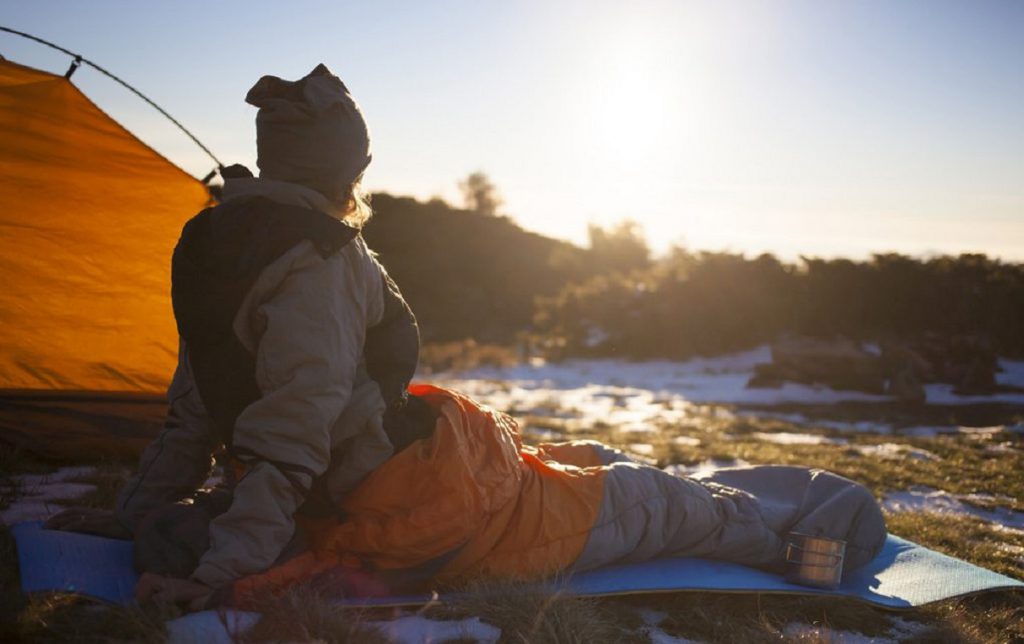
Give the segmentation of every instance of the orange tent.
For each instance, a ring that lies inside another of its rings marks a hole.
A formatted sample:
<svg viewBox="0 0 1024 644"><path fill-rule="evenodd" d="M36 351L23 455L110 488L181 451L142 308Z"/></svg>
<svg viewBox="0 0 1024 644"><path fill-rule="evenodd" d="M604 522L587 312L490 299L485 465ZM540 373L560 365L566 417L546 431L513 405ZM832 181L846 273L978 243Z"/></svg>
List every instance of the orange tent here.
<svg viewBox="0 0 1024 644"><path fill-rule="evenodd" d="M104 393L162 394L176 364L177 336L169 296L171 254L184 223L211 201L206 187L133 136L88 99L66 78L0 59L0 349L1 431L31 422L5 414L13 403L43 397L68 400L72 392Z"/></svg>

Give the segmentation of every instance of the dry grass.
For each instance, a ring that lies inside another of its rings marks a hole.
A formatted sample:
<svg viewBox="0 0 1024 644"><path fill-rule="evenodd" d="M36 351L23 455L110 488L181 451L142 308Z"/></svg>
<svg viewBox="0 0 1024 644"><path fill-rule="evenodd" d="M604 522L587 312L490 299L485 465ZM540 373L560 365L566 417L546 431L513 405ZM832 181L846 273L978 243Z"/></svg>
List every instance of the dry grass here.
<svg viewBox="0 0 1024 644"><path fill-rule="evenodd" d="M17 556L14 539L6 526L0 526L0 640L8 641L7 628L17 622L18 616L25 604L19 585L19 574Z"/></svg>
<svg viewBox="0 0 1024 644"><path fill-rule="evenodd" d="M42 461L25 451L0 444L0 510L8 508L12 502L18 498L21 493L20 486L16 477L22 474L42 474L51 472L57 469L55 465Z"/></svg>
<svg viewBox="0 0 1024 644"><path fill-rule="evenodd" d="M926 637L918 641L935 643L946 642L1024 642L1024 593L990 593L953 601L942 602L914 611L920 618L928 622L931 628Z"/></svg>
<svg viewBox="0 0 1024 644"><path fill-rule="evenodd" d="M20 612L16 621L10 630L0 632L4 637L4 641L15 642L161 642L166 641L166 620L178 615L150 608L146 610L133 607L113 606L65 594L45 594L30 598Z"/></svg>
<svg viewBox="0 0 1024 644"><path fill-rule="evenodd" d="M94 464L94 472L68 479L72 482L89 484L95 486L95 490L77 498L60 503L64 505L70 505L94 508L111 508L115 506L118 495L130 476L132 470L121 461L99 461Z"/></svg>
<svg viewBox="0 0 1024 644"><path fill-rule="evenodd" d="M640 611L662 611L666 616L658 626L668 634L708 642L830 641L836 633L857 633L866 637L928 642L991 642L1024 641L1024 593L994 593L944 602L897 614L841 599L697 593L594 599L547 593L520 583L477 584L451 606L431 606L423 614L437 618L476 616L502 630L502 642L563 642L648 641ZM740 459L753 463L783 463L826 468L864 483L878 495L920 484L958 494L981 493L999 495L998 501L974 500L980 506L997 504L1024 511L1024 437L1006 432L980 437L949 435L930 438L866 434L842 434L822 424L803 426L772 418L736 417L716 407L697 408L682 423L662 425L650 434L621 432L605 424L581 430L552 400L551 409L531 410L524 433L550 440L549 431L570 438L594 438L614 444L650 443L657 465L698 463L708 459ZM16 557L9 533L0 526L0 641L159 641L163 636L163 616L52 595L25 599L19 594ZM1024 535L994 528L992 524L968 516L921 513L888 514L890 531L932 548L1016 578L1024 578ZM383 642L386 638L369 624L370 614L341 609L304 588L266 602L260 622L243 638L247 641ZM51 472L55 467L24 454L0 449L0 509L17 494L16 474ZM94 484L97 490L74 503L109 508L127 471L121 462L94 463L97 472L78 481ZM781 445L756 438L758 432L797 432L847 440L847 444ZM856 447L896 442L933 453L938 458L884 457L860 453ZM455 347L441 353L441 363L457 364L466 349ZM680 436L698 441L676 442Z"/></svg>
<svg viewBox="0 0 1024 644"><path fill-rule="evenodd" d="M282 594L271 596L256 602L255 609L261 617L254 627L238 638L240 642L323 642L327 644L384 644L389 640L375 627L366 623L365 614L355 609L341 607L306 587L299 587Z"/></svg>
<svg viewBox="0 0 1024 644"><path fill-rule="evenodd" d="M465 588L451 604L431 610L432 615L441 618L476 616L501 630L501 642L540 644L587 644L595 642L641 642L646 641L637 631L640 621L635 612L618 603L551 592L526 583L510 581L475 582Z"/></svg>
<svg viewBox="0 0 1024 644"><path fill-rule="evenodd" d="M520 357L515 349L507 346L476 343L472 338L457 342L427 344L420 348L418 372L423 375L445 372L458 372L481 367L502 367L516 364Z"/></svg>
<svg viewBox="0 0 1024 644"><path fill-rule="evenodd" d="M679 594L631 598L627 601L638 608L644 607L666 613L666 618L658 625L668 634L710 643L729 642L776 642L787 639L784 635L787 626L793 623L821 627L827 630L857 632L867 637L877 638L887 636L893 625L889 614L854 601L835 599L700 593L683 593Z"/></svg>
<svg viewBox="0 0 1024 644"><path fill-rule="evenodd" d="M1004 497L998 505L1024 511L1024 454L1024 436L1003 431L980 438L962 434L941 435L929 438L893 435L844 433L811 424L806 426L772 418L730 417L713 408L698 408L688 421L675 425L656 426L651 433L624 432L602 425L576 432L566 431L574 420L557 417L529 416L526 433L538 428L558 431L568 438L591 438L616 445L645 441L654 447L653 459L662 467L675 463L690 465L709 459L741 459L754 464L786 464L825 468L864 484L878 496L890 491L923 485L959 494L989 494ZM904 454L896 458L884 458L862 454L856 448L892 443L929 451L938 458L930 460ZM800 433L848 441L846 445L824 444L777 444L757 438L755 433ZM677 436L700 441L695 445L675 443ZM989 447L1001 444L1006 451L994 452ZM981 507L993 505L980 501L974 502Z"/></svg>

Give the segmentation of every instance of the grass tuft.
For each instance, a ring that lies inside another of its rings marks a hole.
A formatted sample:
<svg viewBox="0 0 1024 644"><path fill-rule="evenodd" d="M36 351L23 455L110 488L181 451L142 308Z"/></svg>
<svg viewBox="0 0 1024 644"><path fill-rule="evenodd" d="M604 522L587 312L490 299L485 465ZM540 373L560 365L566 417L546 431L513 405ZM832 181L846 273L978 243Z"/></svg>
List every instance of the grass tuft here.
<svg viewBox="0 0 1024 644"><path fill-rule="evenodd" d="M95 486L95 490L74 499L67 500L61 504L70 506L109 509L114 508L120 491L127 482L131 474L131 469L118 461L102 461L95 464L95 471L89 474L69 479L70 482L89 484Z"/></svg>
<svg viewBox="0 0 1024 644"><path fill-rule="evenodd" d="M452 603L432 610L438 617L478 617L501 630L501 642L540 644L587 644L595 642L642 642L647 640L635 631L641 622L633 611L623 610L619 604L590 598L582 598L559 592L552 593L525 582L502 580L474 582L462 589L458 599Z"/></svg>
<svg viewBox="0 0 1024 644"><path fill-rule="evenodd" d="M325 598L306 586L301 586L257 601L253 609L262 616L250 630L238 637L239 642L322 642L326 644L386 644L388 640L377 628L366 622L364 614L351 608L339 607L337 603Z"/></svg>
<svg viewBox="0 0 1024 644"><path fill-rule="evenodd" d="M17 642L156 642L163 642L167 640L166 621L177 615L152 607L145 609L104 604L67 594L50 593L34 596L27 600L16 621L12 624L5 624L4 641Z"/></svg>

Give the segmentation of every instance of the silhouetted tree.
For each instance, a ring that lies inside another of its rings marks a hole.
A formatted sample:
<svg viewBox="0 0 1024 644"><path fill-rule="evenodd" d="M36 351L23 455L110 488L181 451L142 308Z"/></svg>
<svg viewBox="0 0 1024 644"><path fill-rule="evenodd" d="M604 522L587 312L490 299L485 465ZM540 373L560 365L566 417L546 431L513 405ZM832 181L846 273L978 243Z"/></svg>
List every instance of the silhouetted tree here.
<svg viewBox="0 0 1024 644"><path fill-rule="evenodd" d="M607 229L593 223L588 226L591 259L602 268L623 272L648 267L650 252L641 228L637 222L630 220L625 220Z"/></svg>
<svg viewBox="0 0 1024 644"><path fill-rule="evenodd" d="M495 185L490 180L488 176L480 170L472 173L464 180L459 183L459 187L463 195L465 209L487 216L495 216L503 203Z"/></svg>

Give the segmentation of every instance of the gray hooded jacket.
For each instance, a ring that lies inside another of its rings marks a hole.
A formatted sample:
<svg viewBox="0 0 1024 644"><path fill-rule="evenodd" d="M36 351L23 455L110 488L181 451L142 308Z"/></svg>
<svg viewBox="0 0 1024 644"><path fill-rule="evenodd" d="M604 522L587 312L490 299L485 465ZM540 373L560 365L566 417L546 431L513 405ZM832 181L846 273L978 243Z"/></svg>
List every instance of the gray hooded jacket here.
<svg viewBox="0 0 1024 644"><path fill-rule="evenodd" d="M299 467L303 471L287 473L265 460L254 461L236 486L230 508L210 525L210 546L191 578L216 588L233 579L264 570L276 560L294 533L294 514L315 479L331 469L325 480L332 498L339 498L392 454L393 448L382 425L386 406L379 385L368 373L364 352L367 333L384 317L387 274L359 236L326 258L308 241L300 242L264 269L242 302L231 326L238 340L255 358L255 382L261 396L242 410L233 426L234 447ZM121 493L118 504L118 518L132 530L149 511L188 496L204 483L211 471L211 454L222 439L197 389L185 342L179 349L179 364L168 393L170 408L164 431L144 452L139 471ZM261 197L289 206L299 206L331 213L335 208L322 194L299 185L259 178L230 181L225 188L225 200Z"/></svg>

